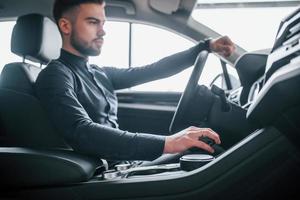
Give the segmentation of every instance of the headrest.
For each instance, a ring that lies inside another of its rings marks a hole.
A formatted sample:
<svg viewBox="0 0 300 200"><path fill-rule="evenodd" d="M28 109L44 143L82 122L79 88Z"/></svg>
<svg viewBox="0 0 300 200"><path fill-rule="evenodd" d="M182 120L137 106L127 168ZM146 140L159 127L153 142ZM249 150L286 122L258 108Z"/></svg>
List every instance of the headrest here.
<svg viewBox="0 0 300 200"><path fill-rule="evenodd" d="M47 17L45 17L39 14L27 14L19 17L13 30L11 44L11 51L16 54L30 60L34 62L38 62L43 64L47 64L50 60L58 58L60 53L60 49L62 45L62 41L61 36L55 23Z"/></svg>

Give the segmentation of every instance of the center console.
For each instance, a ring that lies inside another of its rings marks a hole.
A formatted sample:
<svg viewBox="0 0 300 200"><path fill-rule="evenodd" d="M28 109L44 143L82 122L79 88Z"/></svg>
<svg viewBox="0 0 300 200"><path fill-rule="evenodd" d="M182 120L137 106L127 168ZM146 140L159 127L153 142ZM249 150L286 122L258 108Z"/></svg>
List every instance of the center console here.
<svg viewBox="0 0 300 200"><path fill-rule="evenodd" d="M121 164L114 165L114 169L107 170L96 177L101 180L124 179L147 177L155 177L178 174L178 175L197 169L214 160L215 158L214 156L206 154L188 154L180 157L179 162L177 163L164 164L144 166L139 166L134 163L130 164L129 163Z"/></svg>

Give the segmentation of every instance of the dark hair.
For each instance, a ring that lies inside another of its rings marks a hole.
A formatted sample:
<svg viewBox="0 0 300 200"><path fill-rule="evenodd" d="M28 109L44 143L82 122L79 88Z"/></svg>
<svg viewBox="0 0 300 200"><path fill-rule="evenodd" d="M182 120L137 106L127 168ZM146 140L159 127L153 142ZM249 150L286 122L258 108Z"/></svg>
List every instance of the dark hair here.
<svg viewBox="0 0 300 200"><path fill-rule="evenodd" d="M90 3L103 4L104 2L104 0L55 0L55 2L53 8L53 16L56 22L57 23L64 13L75 7L81 5L79 4Z"/></svg>

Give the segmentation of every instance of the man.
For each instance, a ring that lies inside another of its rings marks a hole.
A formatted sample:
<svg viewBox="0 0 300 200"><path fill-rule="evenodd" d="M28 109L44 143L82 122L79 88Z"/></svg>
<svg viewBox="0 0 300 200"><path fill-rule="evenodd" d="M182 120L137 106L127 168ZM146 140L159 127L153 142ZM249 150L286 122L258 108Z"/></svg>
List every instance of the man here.
<svg viewBox="0 0 300 200"><path fill-rule="evenodd" d="M106 19L104 8L106 3L101 0L56 0L53 13L62 36L63 42L60 58L49 63L47 67L40 73L36 83L36 92L56 128L64 137L74 150L89 154L96 155L109 160L152 160L165 153L177 153L182 152L192 147L197 147L212 153L215 149L198 139L202 136L208 137L220 144L219 135L210 129L206 128L191 127L170 136L164 136L140 133L132 133L118 129L117 118L117 98L114 90L130 87L139 84L172 75L179 72L192 65L198 53L202 50L206 49L228 56L235 50L230 38L224 37L206 42L201 42L197 45L187 50L165 58L155 63L143 67L126 69L121 69L109 67L100 67L88 64L88 57L99 55L103 44L103 38L105 34L103 27Z"/></svg>

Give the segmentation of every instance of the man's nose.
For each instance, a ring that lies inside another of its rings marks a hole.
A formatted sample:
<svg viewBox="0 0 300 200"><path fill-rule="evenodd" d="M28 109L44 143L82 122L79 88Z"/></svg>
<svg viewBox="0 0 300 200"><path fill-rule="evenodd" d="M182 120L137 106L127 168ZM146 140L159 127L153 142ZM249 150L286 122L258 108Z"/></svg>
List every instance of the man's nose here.
<svg viewBox="0 0 300 200"><path fill-rule="evenodd" d="M106 35L106 33L102 25L101 27L99 27L97 32L97 36L102 36Z"/></svg>

